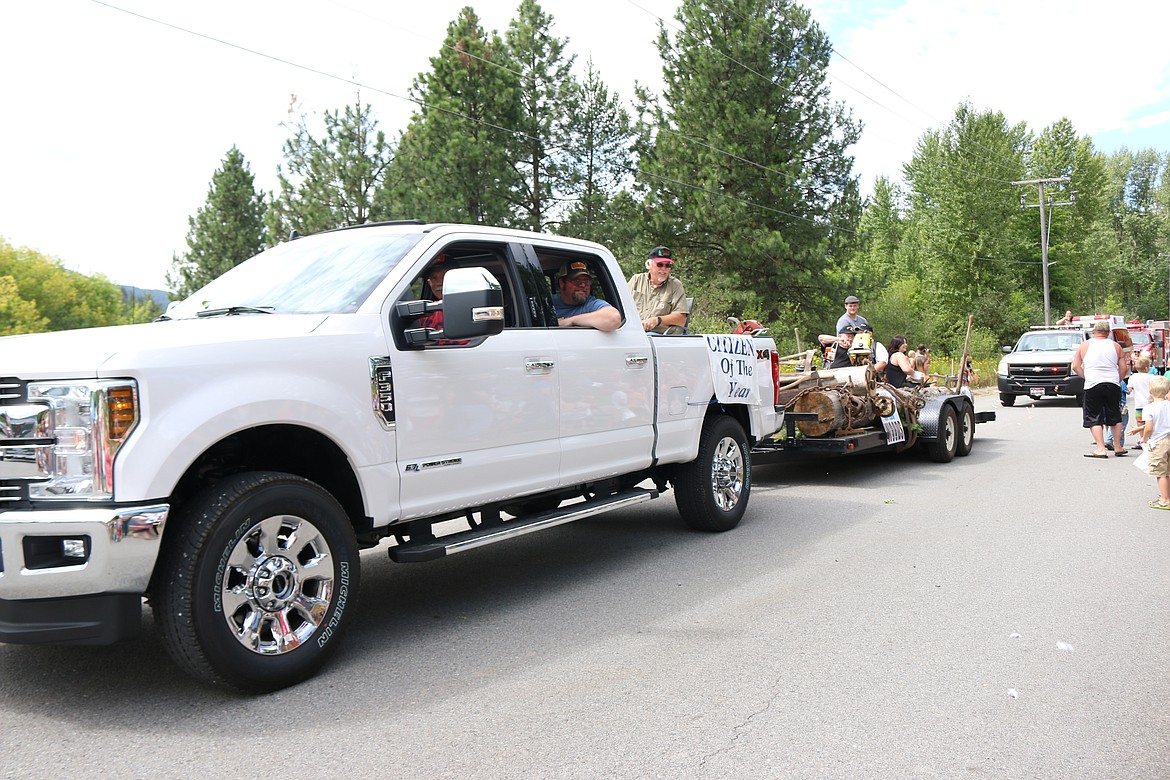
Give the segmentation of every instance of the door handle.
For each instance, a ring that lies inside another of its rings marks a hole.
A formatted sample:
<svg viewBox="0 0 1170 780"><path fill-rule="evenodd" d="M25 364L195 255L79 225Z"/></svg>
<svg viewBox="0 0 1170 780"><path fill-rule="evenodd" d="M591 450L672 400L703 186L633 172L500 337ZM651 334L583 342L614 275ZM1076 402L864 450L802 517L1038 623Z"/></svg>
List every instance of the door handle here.
<svg viewBox="0 0 1170 780"><path fill-rule="evenodd" d="M646 365L649 361L648 356L642 355L626 355L625 360L626 366L632 368L640 368Z"/></svg>
<svg viewBox="0 0 1170 780"><path fill-rule="evenodd" d="M527 360L525 364L525 369L527 373L549 373L555 367L555 361L551 360Z"/></svg>

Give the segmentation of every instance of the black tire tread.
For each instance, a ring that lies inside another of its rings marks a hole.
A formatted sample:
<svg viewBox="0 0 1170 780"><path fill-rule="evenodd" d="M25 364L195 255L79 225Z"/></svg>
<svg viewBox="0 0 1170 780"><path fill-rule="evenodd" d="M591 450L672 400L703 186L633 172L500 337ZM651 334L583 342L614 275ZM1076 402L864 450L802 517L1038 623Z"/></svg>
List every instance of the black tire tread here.
<svg viewBox="0 0 1170 780"><path fill-rule="evenodd" d="M942 463L950 462L955 456L959 437L958 428L958 419L954 409L949 405L944 405L941 410L938 425L938 436L934 441L930 441L928 447L928 455L932 461ZM955 439L955 447L948 447L945 434L948 418L955 427L956 432Z"/></svg>
<svg viewBox="0 0 1170 780"><path fill-rule="evenodd" d="M974 407L970 404L964 404L958 420L959 428L959 436L956 449L956 456L965 457L971 453L974 443L976 425L974 415ZM971 432L970 442L966 442L966 438L963 434L963 428L966 423L969 423Z"/></svg>
<svg viewBox="0 0 1170 780"><path fill-rule="evenodd" d="M253 692L264 692L301 681L294 680L278 685L251 682L224 675L214 664L201 645L192 610L192 593L201 555L209 550L208 540L218 529L214 518L221 517L260 488L295 485L313 490L323 499L336 505L342 517L344 512L331 495L311 481L294 475L277 472L247 472L225 478L196 495L172 518L153 580L150 603L167 652L180 668L195 678L214 687ZM353 587L348 599L357 598L357 565L350 576Z"/></svg>
<svg viewBox="0 0 1170 780"><path fill-rule="evenodd" d="M736 527L746 510L751 488L751 455L743 429L737 421L725 415L707 417L704 423L698 451L694 460L676 467L672 480L678 511L685 523L692 529L713 532L727 531ZM728 434L736 439L742 451L745 465L744 488L736 507L730 512L721 511L714 505L710 485L711 480L710 463L713 449Z"/></svg>

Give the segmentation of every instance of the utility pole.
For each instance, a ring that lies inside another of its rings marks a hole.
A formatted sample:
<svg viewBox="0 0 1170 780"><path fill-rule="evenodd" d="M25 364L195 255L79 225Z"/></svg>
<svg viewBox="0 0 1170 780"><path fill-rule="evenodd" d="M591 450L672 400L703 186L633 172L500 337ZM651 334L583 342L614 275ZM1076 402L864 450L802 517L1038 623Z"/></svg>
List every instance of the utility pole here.
<svg viewBox="0 0 1170 780"><path fill-rule="evenodd" d="M1040 224L1042 259L1042 271L1044 306L1044 325L1051 325L1050 306L1048 249L1049 245L1049 231L1047 223L1047 211L1050 207L1060 205L1075 205L1075 193L1071 194L1069 201L1059 202L1052 202L1046 194L1045 186L1049 184L1056 184L1070 181L1069 177L1051 178L1011 182L1015 186L1037 186L1039 195L1037 204L1030 204L1026 202L1026 196L1021 195L1021 206L1025 208L1038 207L1040 211Z"/></svg>

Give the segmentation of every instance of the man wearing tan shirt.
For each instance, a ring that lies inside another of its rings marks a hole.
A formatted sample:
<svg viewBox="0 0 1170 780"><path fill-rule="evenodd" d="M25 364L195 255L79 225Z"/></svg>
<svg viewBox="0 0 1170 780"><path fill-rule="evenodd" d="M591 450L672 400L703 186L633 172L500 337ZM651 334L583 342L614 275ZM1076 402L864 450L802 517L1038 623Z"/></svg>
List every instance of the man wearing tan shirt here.
<svg viewBox="0 0 1170 780"><path fill-rule="evenodd" d="M688 314L684 287L679 280L671 276L673 261L671 250L663 245L651 250L646 261L647 272L633 275L628 281L645 331L663 333L671 326L686 326Z"/></svg>

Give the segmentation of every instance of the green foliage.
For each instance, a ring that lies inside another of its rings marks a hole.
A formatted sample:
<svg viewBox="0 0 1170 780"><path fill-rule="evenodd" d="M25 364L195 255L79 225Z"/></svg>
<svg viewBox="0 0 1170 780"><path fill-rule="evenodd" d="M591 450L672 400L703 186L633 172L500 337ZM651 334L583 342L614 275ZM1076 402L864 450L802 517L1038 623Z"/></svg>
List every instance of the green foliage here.
<svg viewBox="0 0 1170 780"><path fill-rule="evenodd" d="M803 8L787 0L684 0L676 14L679 30L674 36L664 27L658 39L665 85L661 101L641 92L640 169L638 177L654 233L677 252L684 251L696 279L725 291L721 314L741 316L753 311L774 318L789 307L804 309L821 303L821 279L833 256L842 250L859 213L858 191L846 149L857 140L859 128L844 107L831 101L824 81L832 45Z"/></svg>
<svg viewBox="0 0 1170 780"><path fill-rule="evenodd" d="M140 298L135 297L129 298L124 297L127 315L125 320L130 324L136 324L150 322L155 320L164 313L163 309L149 294Z"/></svg>
<svg viewBox="0 0 1170 780"><path fill-rule="evenodd" d="M524 185L509 150L513 148L513 130L520 122L519 69L497 33L486 34L472 8L466 7L449 27L442 51L430 60L431 71L417 76L410 93L420 106L400 139L397 156L376 199L380 213L389 217L513 226L521 222L513 207L514 196Z"/></svg>
<svg viewBox="0 0 1170 780"><path fill-rule="evenodd" d="M265 208L263 196L255 190L253 176L241 152L234 145L225 156L222 166L213 173L206 203L193 217L188 217L187 252L173 257L172 268L167 274L167 283L175 300L185 298L231 268L264 249L264 218Z"/></svg>
<svg viewBox="0 0 1170 780"><path fill-rule="evenodd" d="M274 198L266 218L269 245L274 245L287 238L292 229L304 234L345 226L363 224L376 217L375 193L382 184L393 155L393 148L377 125L370 104L361 105L360 93L352 106L324 114L324 135L317 139L310 130L308 117L303 113L288 122L293 135L284 144L285 170L278 166L280 194ZM295 104L288 112L293 115Z"/></svg>
<svg viewBox="0 0 1170 780"><path fill-rule="evenodd" d="M21 298L16 281L13 276L0 276L0 336L37 332L47 330L48 320L39 315L35 303ZM0 252L4 248L0 243Z"/></svg>
<svg viewBox="0 0 1170 780"><path fill-rule="evenodd" d="M43 331L50 331L124 324L131 322L131 313L124 302L120 288L101 276L90 277L65 269L60 261L26 248L16 248L0 238L0 280L5 280L0 286L0 307L13 318L4 320L4 334Z"/></svg>
<svg viewBox="0 0 1170 780"><path fill-rule="evenodd" d="M873 326L875 333L883 343L888 343L895 335L903 335L913 345L931 340L931 333L926 329L928 320L924 315L929 307L921 299L921 282L915 278L902 278L888 285L880 294L865 298L864 317Z"/></svg>

